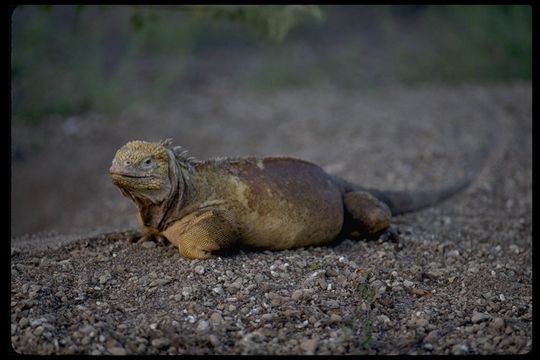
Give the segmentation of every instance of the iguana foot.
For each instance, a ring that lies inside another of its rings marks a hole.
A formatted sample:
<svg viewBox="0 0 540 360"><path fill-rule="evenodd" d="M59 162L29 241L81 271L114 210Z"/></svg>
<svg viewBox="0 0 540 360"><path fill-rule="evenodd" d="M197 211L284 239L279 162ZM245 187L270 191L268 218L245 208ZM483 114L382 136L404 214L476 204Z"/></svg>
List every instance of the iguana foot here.
<svg viewBox="0 0 540 360"><path fill-rule="evenodd" d="M400 243L400 239L398 231L393 227L390 227L380 235L379 239L383 242L385 242Z"/></svg>
<svg viewBox="0 0 540 360"><path fill-rule="evenodd" d="M166 244L166 239L162 236L161 236L154 234L145 234L141 236L140 235L136 236L132 236L129 240L133 243L141 244L145 242L153 242L157 244L158 245L162 246Z"/></svg>
<svg viewBox="0 0 540 360"><path fill-rule="evenodd" d="M394 243L394 248L396 251L400 251L404 248L404 244L401 239L399 235L399 231L393 227L390 227L386 230L379 236L378 241L382 243L383 242L389 242Z"/></svg>
<svg viewBox="0 0 540 360"><path fill-rule="evenodd" d="M378 237L380 234L388 229L390 225L391 214L388 206L367 192L360 191L356 191L345 194L344 198L344 202L346 210L351 216L354 223L351 230L364 234L369 238Z"/></svg>
<svg viewBox="0 0 540 360"><path fill-rule="evenodd" d="M132 243L136 243L138 244L143 243L147 241L151 241L153 242L155 241L154 236L153 234L138 234L130 237L129 240Z"/></svg>

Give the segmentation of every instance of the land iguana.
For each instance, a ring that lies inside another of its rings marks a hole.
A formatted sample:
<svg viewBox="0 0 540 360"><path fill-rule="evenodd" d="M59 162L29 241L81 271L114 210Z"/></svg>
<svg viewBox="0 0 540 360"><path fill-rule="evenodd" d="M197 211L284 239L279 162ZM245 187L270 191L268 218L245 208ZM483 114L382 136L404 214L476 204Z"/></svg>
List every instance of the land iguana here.
<svg viewBox="0 0 540 360"><path fill-rule="evenodd" d="M194 259L205 259L213 256L213 252L230 246L237 242L250 247L278 250L325 244L333 241L340 235L360 234L366 237L376 237L388 232L392 215L420 209L443 200L467 186L469 180L440 191L392 192L364 188L327 173L318 166L309 162L289 157L270 157L218 158L201 161L187 155L187 151L178 146L173 146L171 138L160 142L130 141L117 151L110 169L112 180L124 196L131 198L138 210L138 219L146 236L161 236L177 246L181 255Z"/></svg>

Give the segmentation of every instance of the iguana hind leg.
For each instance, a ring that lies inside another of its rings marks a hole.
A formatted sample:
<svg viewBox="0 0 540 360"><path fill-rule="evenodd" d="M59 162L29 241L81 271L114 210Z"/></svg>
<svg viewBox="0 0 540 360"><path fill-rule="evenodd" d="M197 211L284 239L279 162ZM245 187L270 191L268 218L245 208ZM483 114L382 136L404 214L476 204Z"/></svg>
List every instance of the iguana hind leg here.
<svg viewBox="0 0 540 360"><path fill-rule="evenodd" d="M348 212L352 219L352 224L350 224L351 232L355 232L359 233L363 236L370 238L376 237L386 232L390 228L391 213L388 206L367 192L361 191L355 191L344 194L344 202L346 211Z"/></svg>
<svg viewBox="0 0 540 360"><path fill-rule="evenodd" d="M212 257L212 252L222 249L231 245L238 239L237 228L224 212L216 210L209 210L204 212L190 215L183 218L174 223L165 230L162 234L172 243L178 247L180 254L188 258L195 259L206 259Z"/></svg>

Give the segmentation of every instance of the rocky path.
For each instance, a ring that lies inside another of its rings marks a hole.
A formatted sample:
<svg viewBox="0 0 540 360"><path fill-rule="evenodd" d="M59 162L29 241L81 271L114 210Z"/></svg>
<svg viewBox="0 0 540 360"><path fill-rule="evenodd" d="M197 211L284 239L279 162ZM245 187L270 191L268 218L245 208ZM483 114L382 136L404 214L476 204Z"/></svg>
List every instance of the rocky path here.
<svg viewBox="0 0 540 360"><path fill-rule="evenodd" d="M14 128L13 141L27 157L13 165L11 268L11 341L14 351L27 354L374 354L524 354L532 349L532 98L530 82L496 86L385 88L370 94L345 92L334 89L290 91L268 96L243 94L217 86L208 94L197 94L169 107L146 106L126 112L115 122L97 117L92 121L76 120L77 131L58 132L47 124L40 134L49 132L51 141L39 155L30 156L32 129ZM196 156L288 154L315 162L331 172L373 188L404 189L437 187L450 184L475 171L480 175L470 189L435 207L394 218L403 244L345 240L330 246L274 252L238 249L210 261L186 261L170 244L130 241L131 233L102 233L135 225L132 207L108 182L106 170L115 148L133 138L155 139L172 136ZM68 153L79 168L62 171L61 154ZM44 162L55 171L42 173L41 184L30 175ZM93 191L78 193L75 204L68 191L72 183ZM27 205L23 188L41 201L32 207ZM159 116L161 127L147 120ZM55 213L44 207L53 202Z"/></svg>

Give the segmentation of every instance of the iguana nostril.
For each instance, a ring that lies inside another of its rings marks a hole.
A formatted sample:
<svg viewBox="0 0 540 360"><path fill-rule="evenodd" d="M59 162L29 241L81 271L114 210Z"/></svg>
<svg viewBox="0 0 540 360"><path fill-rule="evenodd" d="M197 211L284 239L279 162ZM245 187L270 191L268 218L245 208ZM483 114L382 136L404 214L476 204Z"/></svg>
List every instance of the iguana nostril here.
<svg viewBox="0 0 540 360"><path fill-rule="evenodd" d="M124 161L124 165L127 166L129 166L133 163L129 160L125 160L127 161Z"/></svg>

